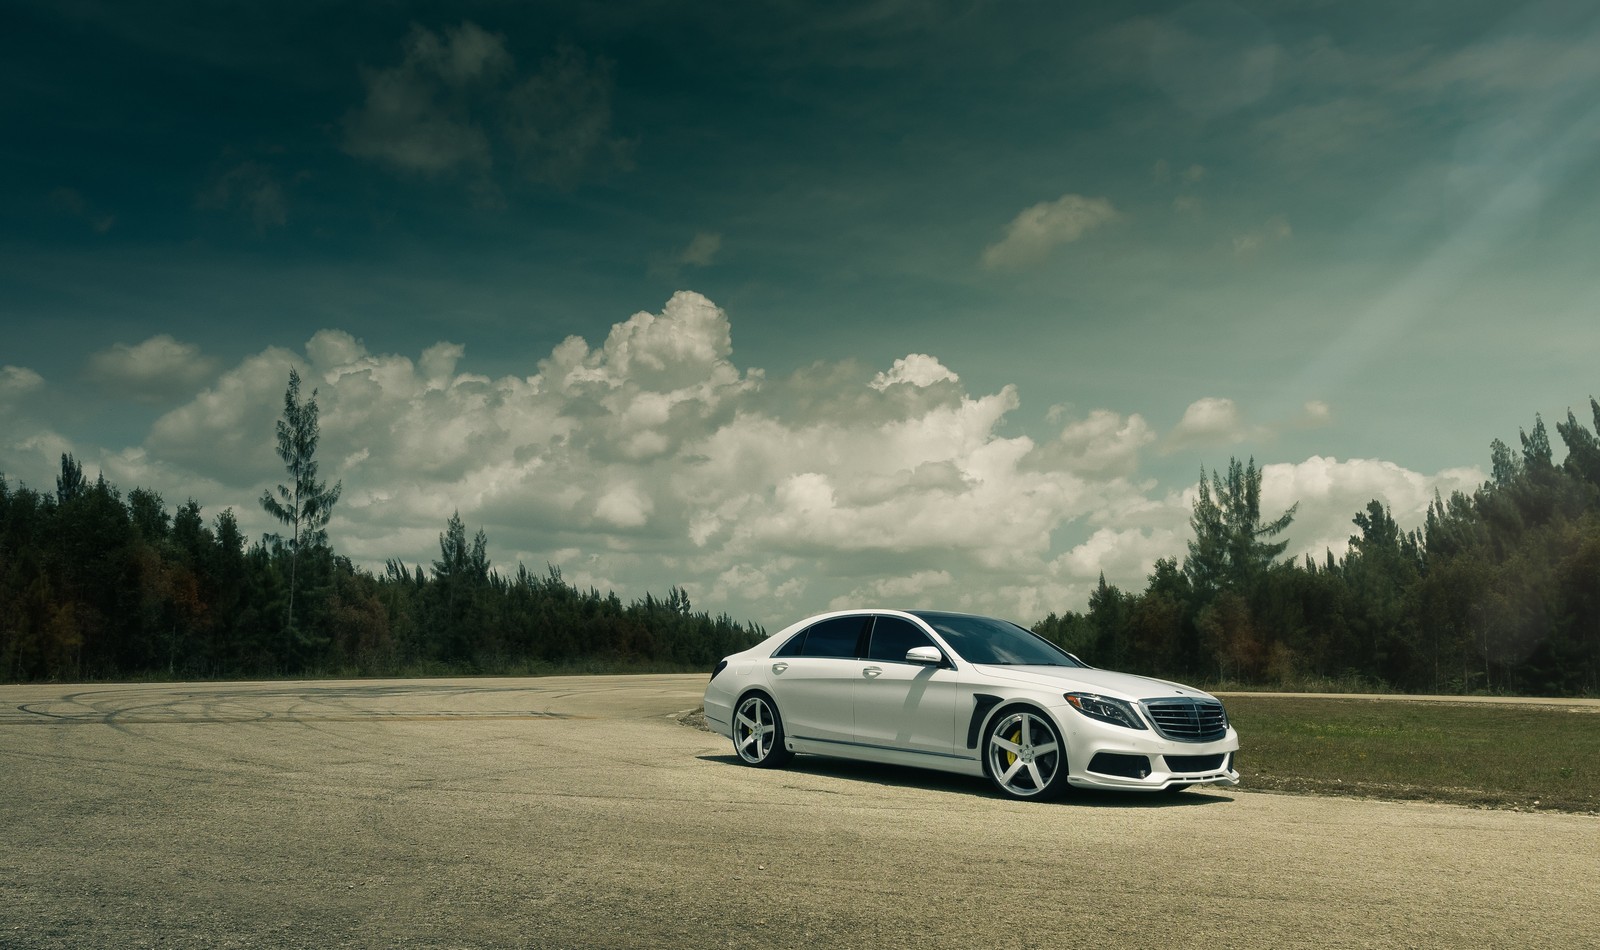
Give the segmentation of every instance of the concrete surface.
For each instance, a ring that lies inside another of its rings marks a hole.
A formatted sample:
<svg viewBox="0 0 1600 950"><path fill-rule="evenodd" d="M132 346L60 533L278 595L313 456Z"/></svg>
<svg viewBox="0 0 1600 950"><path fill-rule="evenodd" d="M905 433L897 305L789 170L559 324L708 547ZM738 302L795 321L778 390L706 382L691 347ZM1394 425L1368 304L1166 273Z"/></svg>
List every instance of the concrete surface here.
<svg viewBox="0 0 1600 950"><path fill-rule="evenodd" d="M723 738L682 726L670 715L699 705L703 676L0 687L0 948L247 947L1468 947L1594 948L1600 925L1600 818L1250 793L1244 789L1155 797L1080 796L1052 804L1002 802L978 779L808 759L775 773L740 766Z"/></svg>

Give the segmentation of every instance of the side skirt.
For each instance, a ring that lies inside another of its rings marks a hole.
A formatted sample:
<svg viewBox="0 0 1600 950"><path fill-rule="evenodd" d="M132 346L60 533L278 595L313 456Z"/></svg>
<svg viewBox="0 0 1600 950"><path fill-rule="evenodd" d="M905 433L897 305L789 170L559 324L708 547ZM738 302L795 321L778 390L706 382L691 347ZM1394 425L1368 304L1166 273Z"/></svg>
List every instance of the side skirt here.
<svg viewBox="0 0 1600 950"><path fill-rule="evenodd" d="M793 752L855 760L907 766L982 777L984 773L981 761L975 757L953 753L910 751L854 742L790 736L785 743Z"/></svg>

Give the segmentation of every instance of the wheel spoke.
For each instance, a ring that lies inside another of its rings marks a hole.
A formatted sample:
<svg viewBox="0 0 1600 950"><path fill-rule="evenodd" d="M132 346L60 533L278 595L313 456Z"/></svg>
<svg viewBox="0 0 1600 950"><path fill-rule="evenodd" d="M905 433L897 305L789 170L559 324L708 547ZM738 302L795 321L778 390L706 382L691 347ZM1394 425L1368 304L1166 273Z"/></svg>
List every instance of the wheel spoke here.
<svg viewBox="0 0 1600 950"><path fill-rule="evenodd" d="M1027 762L1027 769L1032 779L1034 790L1040 790L1044 788L1045 783L1040 774L1039 770L1034 762Z"/></svg>
<svg viewBox="0 0 1600 950"><path fill-rule="evenodd" d="M1057 751L1058 747L1057 743L1051 741L1034 747L1035 756L1042 756Z"/></svg>
<svg viewBox="0 0 1600 950"><path fill-rule="evenodd" d="M752 698L741 707L736 716L736 747L740 754L749 761L758 762L764 760L770 749L770 743L765 739L772 731L772 727L765 722L765 704L758 699Z"/></svg>
<svg viewBox="0 0 1600 950"><path fill-rule="evenodd" d="M991 738L991 745L999 748L1004 751L1015 755L1021 751L1019 745L1006 739L998 734Z"/></svg>
<svg viewBox="0 0 1600 950"><path fill-rule="evenodd" d="M1009 786L1016 775L1024 766L1023 761L1019 758L1012 762L1012 763L1001 776L1001 781L1005 784Z"/></svg>

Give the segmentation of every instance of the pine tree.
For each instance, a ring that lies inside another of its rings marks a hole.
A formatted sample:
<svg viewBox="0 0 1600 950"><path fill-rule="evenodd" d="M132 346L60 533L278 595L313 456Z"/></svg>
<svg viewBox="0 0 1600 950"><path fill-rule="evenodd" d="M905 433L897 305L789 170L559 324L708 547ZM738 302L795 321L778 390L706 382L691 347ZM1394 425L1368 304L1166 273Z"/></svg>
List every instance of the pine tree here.
<svg viewBox="0 0 1600 950"><path fill-rule="evenodd" d="M1233 458L1225 479L1213 470L1208 481L1203 468L1191 523L1196 536L1188 545L1189 554L1184 563L1184 570L1197 592L1204 596L1220 590L1232 590L1246 594L1288 546L1286 541L1273 542L1266 540L1284 532L1292 522L1299 504L1292 506L1276 519L1263 524L1260 506L1262 473L1251 458L1247 466Z"/></svg>
<svg viewBox="0 0 1600 950"><path fill-rule="evenodd" d="M286 636L293 630L294 603L297 581L297 567L303 550L322 546L326 541L326 526L342 490L342 481L329 489L317 477L316 448L320 437L316 389L304 403L300 398L300 376L291 368L284 403L283 416L277 424L277 452L284 461L291 483L277 485L277 498L270 492L264 492L260 502L265 510L289 528L290 582L285 624Z"/></svg>

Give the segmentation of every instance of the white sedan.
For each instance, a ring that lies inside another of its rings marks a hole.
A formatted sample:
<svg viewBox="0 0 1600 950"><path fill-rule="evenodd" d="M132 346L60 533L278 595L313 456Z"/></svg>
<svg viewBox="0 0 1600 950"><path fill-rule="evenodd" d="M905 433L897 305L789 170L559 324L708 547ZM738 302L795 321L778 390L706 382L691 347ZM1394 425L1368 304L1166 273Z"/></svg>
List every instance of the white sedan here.
<svg viewBox="0 0 1600 950"><path fill-rule="evenodd" d="M1068 787L1174 792L1196 784L1237 785L1239 776L1233 764L1239 741L1221 702L1207 693L1167 681L1096 669L1017 624L982 616L934 611L850 610L817 615L783 629L756 646L718 662L704 696L705 715L711 728L730 738L739 757L753 767L780 767L800 752L988 776L1003 796L1045 800Z"/></svg>

